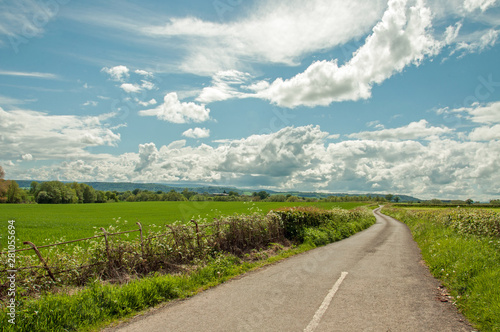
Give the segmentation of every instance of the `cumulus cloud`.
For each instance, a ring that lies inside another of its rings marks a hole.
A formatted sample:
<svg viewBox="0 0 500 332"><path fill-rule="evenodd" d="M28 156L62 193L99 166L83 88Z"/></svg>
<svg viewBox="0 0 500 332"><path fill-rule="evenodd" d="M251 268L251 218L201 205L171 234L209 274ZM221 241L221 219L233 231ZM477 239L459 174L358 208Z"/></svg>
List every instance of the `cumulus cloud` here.
<svg viewBox="0 0 500 332"><path fill-rule="evenodd" d="M243 187L266 187L271 189L310 190L322 190L332 192L392 192L411 194L420 198L463 198L490 199L490 193L497 189L494 184L500 182L500 140L463 141L436 136L431 140L423 141L409 140L385 141L361 139L328 143L328 133L315 126L287 127L275 133L263 135L254 135L238 140L232 140L214 147L203 144L188 147L184 139L159 148L154 143L140 144L138 153L127 153L98 161L84 160L67 161L54 166L42 166L27 171L23 176L31 178L56 178L72 180L155 182L204 182L219 185L235 185ZM15 175L16 169L8 170Z"/></svg>
<svg viewBox="0 0 500 332"><path fill-rule="evenodd" d="M110 77L111 79L115 81L122 82L124 81L124 79L129 77L129 70L130 69L125 66L121 65L117 66L111 68L105 67L101 69L101 71L107 73Z"/></svg>
<svg viewBox="0 0 500 332"><path fill-rule="evenodd" d="M220 171L235 173L243 173L251 175L268 176L288 176L298 169L305 169L314 165L319 161L317 149L323 152L322 143L328 135L328 133L322 132L319 127L311 125L297 128L291 127L287 127L275 133L266 135L254 135L242 140L232 141L229 145L219 148L223 153L223 157L218 167Z"/></svg>
<svg viewBox="0 0 500 332"><path fill-rule="evenodd" d="M134 100L140 105L144 107L155 105L157 104L157 103L156 99L152 98L151 100L145 102L138 100L140 99L135 98Z"/></svg>
<svg viewBox="0 0 500 332"><path fill-rule="evenodd" d="M144 170L146 168L154 163L158 158L158 151L154 143L146 143L148 144L143 144L139 145L139 160L136 165L134 171L136 172L140 172Z"/></svg>
<svg viewBox="0 0 500 332"><path fill-rule="evenodd" d="M498 102L494 102L487 104L481 104L477 103L468 108L463 108L454 110L454 112L465 112L469 114L468 119L474 122L479 123L491 124L494 123L500 123L500 101L496 101Z"/></svg>
<svg viewBox="0 0 500 332"><path fill-rule="evenodd" d="M142 90L140 85L128 83L124 83L119 87L122 89L126 92L129 93L137 93L141 91Z"/></svg>
<svg viewBox="0 0 500 332"><path fill-rule="evenodd" d="M500 140L500 124L499 124L489 127L490 126L485 126L473 129L469 136L468 136L471 141L483 141Z"/></svg>
<svg viewBox="0 0 500 332"><path fill-rule="evenodd" d="M489 103L481 103L477 102L473 104L469 107L464 107L453 109L447 107L437 110L437 115L446 114L452 114L457 116L457 117L465 119L474 123L489 124L500 123L500 101L496 101ZM493 89L500 84L492 81L490 76L489 82L483 81L489 85L484 88L488 90Z"/></svg>
<svg viewBox="0 0 500 332"><path fill-rule="evenodd" d="M258 95L278 105L287 107L328 105L333 102L338 101L366 99L370 97L372 86L381 83L410 64L418 65L425 57L435 55L441 46L440 42L435 40L430 32L432 15L429 9L425 7L423 1L417 1L414 6L408 7L406 0L391 0L382 20L374 27L372 33L361 48L357 50L352 59L343 66L339 66L337 60L315 62L305 71L288 80L277 79L269 87Z"/></svg>
<svg viewBox="0 0 500 332"><path fill-rule="evenodd" d="M33 156L32 155L28 153L29 154L26 154L22 155L22 160L26 161L30 161L33 160Z"/></svg>
<svg viewBox="0 0 500 332"><path fill-rule="evenodd" d="M182 135L186 137L193 138L206 138L210 136L210 130L205 128L200 128L196 127L198 128L190 129L186 130Z"/></svg>
<svg viewBox="0 0 500 332"><path fill-rule="evenodd" d="M161 120L176 123L204 122L210 119L210 110L203 105L199 105L192 102L180 102L176 92L168 93L164 98L164 103L160 105L155 109L143 110L139 112L139 115L144 116L155 116Z"/></svg>
<svg viewBox="0 0 500 332"><path fill-rule="evenodd" d="M407 140L430 139L436 136L440 136L447 133L450 133L454 130L444 127L436 127L430 126L427 120L421 120L418 122L413 122L406 126L392 129L383 129L375 131L368 131L357 133L349 134L348 138L355 138L373 140Z"/></svg>
<svg viewBox="0 0 500 332"><path fill-rule="evenodd" d="M120 88L124 90L125 92L130 93L137 93L141 92L145 90L153 90L156 86L151 82L145 80L141 80L141 84L124 83L120 85Z"/></svg>
<svg viewBox="0 0 500 332"><path fill-rule="evenodd" d="M0 155L7 159L14 159L20 155L36 155L38 159L63 159L78 156L91 156L85 148L105 145L114 147L120 140L120 134L113 131L105 122L115 115L111 114L99 116L51 115L45 113L26 110L20 110L6 111L0 108Z"/></svg>
<svg viewBox="0 0 500 332"><path fill-rule="evenodd" d="M149 77L153 76L153 74L154 73L143 70L138 69L134 71L136 74L144 76Z"/></svg>

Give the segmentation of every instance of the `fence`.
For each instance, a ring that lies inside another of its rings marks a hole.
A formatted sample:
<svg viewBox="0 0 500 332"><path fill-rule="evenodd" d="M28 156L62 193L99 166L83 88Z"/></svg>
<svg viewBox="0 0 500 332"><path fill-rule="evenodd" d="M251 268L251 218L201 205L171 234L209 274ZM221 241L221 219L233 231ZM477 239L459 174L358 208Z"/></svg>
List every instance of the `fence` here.
<svg viewBox="0 0 500 332"><path fill-rule="evenodd" d="M18 249L14 252L20 252L33 250L41 265L19 266L14 269L18 273L25 274L19 276L18 281L25 279L27 283L49 278L55 283L72 284L75 280L64 280L55 276L73 272L77 277L76 284L83 284L93 276L98 276L104 279L109 279L128 274L146 274L153 271L163 270L192 262L196 258L202 258L217 252L229 252L239 256L251 250L265 247L272 243L282 243L286 242L282 223L280 218L271 214L266 216L256 214L252 215L226 217L223 221L215 219L213 223L203 224L191 220L192 225L166 225L166 230L160 233L150 232L149 236L144 235L142 224L137 222L138 229L113 233L101 228L102 234L86 238L57 243L38 246L29 241L22 242L29 248ZM43 255L40 249L64 246L85 241L93 241L94 245L90 248L89 261L84 259L73 267L63 266L70 258L64 257L58 264L56 258ZM126 241L113 241L113 237L124 234L139 232L138 239ZM5 273L13 269L5 269L0 271L0 276ZM4 285L0 284L0 298ZM10 252L0 252L0 256ZM94 240L104 239L99 242Z"/></svg>

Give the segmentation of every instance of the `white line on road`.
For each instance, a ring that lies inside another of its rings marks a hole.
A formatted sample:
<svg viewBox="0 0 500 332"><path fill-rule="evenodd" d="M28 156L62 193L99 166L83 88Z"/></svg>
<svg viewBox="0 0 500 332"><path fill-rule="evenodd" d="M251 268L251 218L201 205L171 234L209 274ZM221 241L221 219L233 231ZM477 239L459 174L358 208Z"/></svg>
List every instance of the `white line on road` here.
<svg viewBox="0 0 500 332"><path fill-rule="evenodd" d="M304 330L304 332L313 332L319 324L322 317L328 308L335 294L338 290L341 284L349 272L342 272L340 277L330 290L319 308L316 312L312 320Z"/></svg>

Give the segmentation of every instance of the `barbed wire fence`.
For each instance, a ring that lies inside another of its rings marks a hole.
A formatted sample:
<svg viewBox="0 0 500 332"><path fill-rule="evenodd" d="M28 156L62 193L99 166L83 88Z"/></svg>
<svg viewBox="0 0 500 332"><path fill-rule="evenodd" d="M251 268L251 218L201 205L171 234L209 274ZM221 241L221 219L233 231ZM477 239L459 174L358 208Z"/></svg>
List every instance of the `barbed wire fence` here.
<svg viewBox="0 0 500 332"><path fill-rule="evenodd" d="M267 248L274 243L279 244L288 244L281 219L272 213L264 216L259 214L225 217L209 223L201 223L193 219L189 225L179 224L165 225L162 231L151 230L146 236L141 222L137 222L138 229L112 232L113 228L108 229L100 228L101 233L91 237L38 246L30 241L22 242L26 247L14 251L17 255L15 269L18 285L28 293L50 288L59 285L84 285L91 280L98 278L103 280L118 281L138 275L142 276L156 272L186 272L194 262L215 256L219 253L229 253L239 257L254 250ZM7 256L10 251L0 252L0 299L4 297L8 282L6 275L14 269L8 267ZM120 239L120 235L127 235L138 233L135 239Z"/></svg>

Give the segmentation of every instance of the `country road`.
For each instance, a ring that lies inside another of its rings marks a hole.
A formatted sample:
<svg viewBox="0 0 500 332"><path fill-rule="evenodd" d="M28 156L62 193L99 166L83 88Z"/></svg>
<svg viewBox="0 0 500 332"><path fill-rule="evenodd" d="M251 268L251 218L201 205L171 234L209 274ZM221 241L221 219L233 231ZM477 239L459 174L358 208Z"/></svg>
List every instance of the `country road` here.
<svg viewBox="0 0 500 332"><path fill-rule="evenodd" d="M298 255L271 266L261 269L202 293L187 300L175 302L108 331L262 331L462 331L474 331L450 302L444 302L439 289L440 283L432 277L422 262L420 252L407 227L398 221L384 215L378 209L373 212L378 220L374 226L345 240Z"/></svg>

